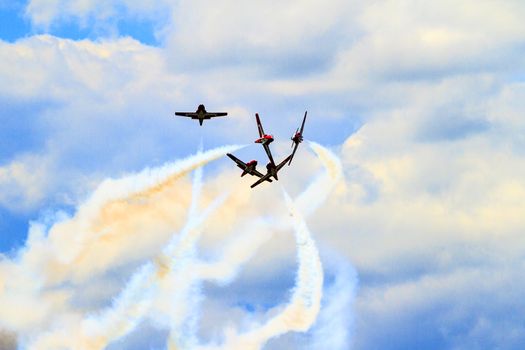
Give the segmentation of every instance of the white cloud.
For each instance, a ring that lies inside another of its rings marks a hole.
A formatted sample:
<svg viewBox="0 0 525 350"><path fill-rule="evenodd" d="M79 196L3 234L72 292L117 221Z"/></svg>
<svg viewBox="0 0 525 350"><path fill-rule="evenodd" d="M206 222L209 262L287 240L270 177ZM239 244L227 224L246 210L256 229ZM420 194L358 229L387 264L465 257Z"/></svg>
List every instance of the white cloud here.
<svg viewBox="0 0 525 350"><path fill-rule="evenodd" d="M33 156L29 155L20 157L5 165L0 167L0 205L16 211L33 209L37 206L41 205L47 194L52 183L52 177L53 161L44 156Z"/></svg>
<svg viewBox="0 0 525 350"><path fill-rule="evenodd" d="M15 151L0 171L3 206L37 207L51 197L55 182L71 184L60 190L78 199L77 188L85 194L97 179L192 151L202 135L207 143L236 139L251 142L253 113L258 110L264 116L266 129L288 137L306 106L309 110L307 137L346 138L350 132L343 128L358 116L364 126L341 146L346 179L328 205L308 222L321 241L337 249L357 265L363 285L357 296L356 348L369 348L395 338L400 348L415 348L412 330L423 329L422 334L442 348L480 348L477 338L489 345L518 348L523 336L522 324L512 316L506 300L507 290L523 288L514 284L522 270L525 188L523 50L525 9L520 1L450 1L422 4L416 1L378 1L361 4L334 0L327 3L288 1L283 3L182 1L153 7L129 2L74 1L69 3L32 0L27 10L35 25L57 25L64 19L110 21L122 5L128 15L155 19L160 8L168 9L173 21L162 30L163 48L152 48L131 39L71 41L48 36L31 37L12 44L0 42L0 95L15 103L39 100L51 101L49 106L35 114L41 122L46 147L22 157ZM210 107L230 110L232 117L196 130L170 117L175 108L188 109L203 101ZM253 265L253 274L272 274L289 253L281 239L270 242ZM270 201L275 193L270 190L256 194L237 194L235 199L251 214L264 208L250 207L251 200ZM290 186L313 168L303 153L289 173ZM227 233L236 211L223 211L226 222L216 230ZM222 234L210 233L206 247L224 243ZM219 305L220 312L239 314L238 306ZM221 175L219 183L236 181L231 171ZM133 255L137 242L123 242ZM251 149L242 155L251 158L259 150ZM503 273L504 281L491 277ZM374 340L378 328L382 339ZM54 159L53 164L38 159Z"/></svg>

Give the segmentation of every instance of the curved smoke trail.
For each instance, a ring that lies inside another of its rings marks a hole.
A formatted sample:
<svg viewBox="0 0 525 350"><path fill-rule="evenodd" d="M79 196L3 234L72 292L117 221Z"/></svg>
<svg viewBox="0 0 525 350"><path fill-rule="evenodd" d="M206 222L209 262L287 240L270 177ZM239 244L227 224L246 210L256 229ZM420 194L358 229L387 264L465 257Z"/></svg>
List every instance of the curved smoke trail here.
<svg viewBox="0 0 525 350"><path fill-rule="evenodd" d="M309 216L319 208L325 201L337 183L343 176L342 164L341 163L338 156L326 148L317 143L308 140L308 144L316 154L323 164L326 172L319 176L294 200L296 207L302 212L304 216Z"/></svg>
<svg viewBox="0 0 525 350"><path fill-rule="evenodd" d="M275 226L261 218L256 225L259 230L249 230L250 234L246 234L231 242L222 260L212 264L204 265L197 260L195 246L200 236L200 228L215 209L224 201L225 197L219 198L199 216L196 215L202 184L201 166L221 155L242 146L230 146L206 152L178 162L176 166L144 171L134 176L124 178L122 182L110 180L104 182L71 220L87 230L95 228L93 237L82 236L78 243L85 239L77 250L72 249L73 253L60 256L60 262L67 261L74 264L91 244L108 234L106 225L115 221L106 214L117 207L125 217L120 217L123 221L137 213L134 202L148 200L172 185L174 181L191 170L196 169L192 190L192 196L186 225L178 236L174 237L155 260L142 266L133 276L123 290L108 309L85 318L80 314L71 312L57 322L52 323L53 330L57 325L60 329L46 333L36 339L29 348L36 349L54 349L66 346L75 349L101 349L111 342L131 332L151 310L152 300L162 294L170 293L172 300L164 312L170 329L170 344L175 348L191 348L196 345L195 330L198 317L198 306L200 299L200 281L205 278L224 282L234 277L240 265L247 261L264 242L270 238ZM299 268L296 293L290 304L280 316L271 320L264 326L249 333L255 347L276 335L292 330L304 331L309 328L319 310L321 287L317 287L322 281L322 268L311 262L318 254L313 241L305 246L300 245L298 250ZM341 175L341 166L337 157L320 145L309 143L328 170L313 182L296 200L296 206L307 215L321 205ZM60 241L60 235L53 235L50 229L50 238L67 248L68 244ZM298 241L308 242L304 235L296 233ZM294 222L296 230L308 230ZM238 335L241 343L248 340L242 335ZM54 281L66 280L67 273ZM284 228L291 224L284 222L278 224ZM81 326L71 328L69 324L76 324ZM299 212L291 206L290 211Z"/></svg>
<svg viewBox="0 0 525 350"><path fill-rule="evenodd" d="M40 345L34 346L29 344L28 348L53 348L53 343L73 343L66 339L73 337L77 338L74 348L84 348L81 339L100 339L96 340L84 341L85 347L91 349L97 349L103 347L102 345L127 333L137 325L138 315L144 314L149 303L147 295L151 292L151 288L144 288L143 292L137 292L145 286L150 286L151 276L157 274L166 269L164 265L157 263L168 259L159 258L155 264L146 264L136 273L122 293L113 303L111 308L107 312L79 321L79 316L72 312L62 318L58 317L53 324L57 324L58 328L69 329L71 324L83 323L81 327L74 332L55 331L50 333L45 331L32 342ZM214 149L203 153L201 152L184 160L156 169L144 171L138 174L125 177L121 182L114 180L105 181L105 185L101 185L83 208L89 208L92 213L97 211L93 209L98 205L101 211L107 206L116 201L125 201L138 196L144 199L152 193L158 192L161 187L165 187L176 178L180 177L195 168L203 165L234 149L238 149L243 146L227 146ZM225 198L221 197L212 206L211 210L206 211L202 217L190 219L181 234L193 231L204 222L206 218ZM171 243L164 252L164 257L172 255L169 248L173 249L175 244ZM200 174L194 182L198 187L202 186L202 173L196 172ZM105 232L101 234L88 238L93 240L100 239ZM113 191L111 194L104 193L104 188ZM86 220L86 215L84 211L79 216ZM51 341L49 334L54 334L55 341ZM196 204L192 204L191 210L195 211ZM125 323L119 322L124 318L128 319ZM199 189L194 196L198 197ZM37 289L33 293L38 294ZM96 325L105 325L101 327ZM49 346L45 345L50 342Z"/></svg>
<svg viewBox="0 0 525 350"><path fill-rule="evenodd" d="M316 319L320 309L323 283L323 271L317 248L302 216L286 192L283 191L287 206L292 219L297 249L298 270L296 278L296 282L291 300L280 313L269 320L263 325L245 333L230 335L221 346L202 346L198 349L258 350L270 339L291 331L306 332L312 325Z"/></svg>
<svg viewBox="0 0 525 350"><path fill-rule="evenodd" d="M243 234L235 237L229 242L224 250L220 259L212 262L203 262L198 265L198 273L202 279L209 280L213 280L223 284L229 282L235 277L240 266L247 262L257 251L257 250L273 236L273 232L277 229L286 229L290 224L286 222L275 222L260 218L253 222L251 222L240 230ZM309 141L308 144L320 159L326 171L315 179L295 200L295 206L306 216L310 215L322 205L335 186L342 177L342 166L338 157L332 152L326 148L314 142Z"/></svg>
<svg viewBox="0 0 525 350"><path fill-rule="evenodd" d="M323 255L324 266L327 270L331 272L333 279L332 283L328 286L323 295L321 310L315 325L311 330L310 334L306 340L308 349L314 350L337 349L351 349L350 335L353 328L352 308L358 283L357 274L353 266L343 257L339 256L336 252L330 250Z"/></svg>
<svg viewBox="0 0 525 350"><path fill-rule="evenodd" d="M226 153L232 152L246 146L238 145L231 145L217 148L204 152L200 151L196 154L170 164L154 169L146 169L139 173L116 180L108 179L101 184L86 203L80 207L76 216L80 221L82 227L88 226L89 230L82 230L74 237L74 241L68 240L68 249L59 249L60 254L56 257L64 264L75 265L83 259L86 249L90 247L90 242L100 240L114 225L114 219L124 220L128 217L135 214L137 210L133 210L136 203L140 203L138 210L144 210L144 202L154 195L172 186L175 181L202 166L221 157ZM51 230L49 234L51 239L54 232ZM114 212L118 212L115 218ZM61 242L66 241L62 238Z"/></svg>
<svg viewBox="0 0 525 350"><path fill-rule="evenodd" d="M179 271L193 259L193 244L199 232L199 228L206 220L225 200L225 196L218 197L201 215L196 215L196 207L202 185L202 171L196 171L193 184L194 193L187 223L178 236L174 235L171 241L156 259L143 265L132 277L124 289L114 300L110 307L96 314L87 317L74 327L69 326L41 336L27 348L36 350L64 348L88 350L103 349L111 342L132 332L148 312L158 292L159 284L166 280L169 273ZM182 292L179 288L178 293Z"/></svg>

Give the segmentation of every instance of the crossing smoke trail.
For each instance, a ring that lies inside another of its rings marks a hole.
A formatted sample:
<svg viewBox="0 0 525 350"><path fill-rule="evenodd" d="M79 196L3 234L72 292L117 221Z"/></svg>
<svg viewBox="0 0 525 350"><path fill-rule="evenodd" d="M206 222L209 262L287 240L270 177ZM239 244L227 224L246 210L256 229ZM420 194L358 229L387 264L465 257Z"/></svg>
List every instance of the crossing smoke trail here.
<svg viewBox="0 0 525 350"><path fill-rule="evenodd" d="M330 271L333 276L333 281L323 294L321 310L315 325L311 330L311 335L306 340L308 349L314 350L337 349L351 349L350 336L353 327L352 308L358 283L356 271L353 267L347 260L331 250L329 250L323 257L325 268Z"/></svg>
<svg viewBox="0 0 525 350"><path fill-rule="evenodd" d="M170 327L171 331L168 345L168 349L187 349L194 348L197 343L195 336L195 329L198 312L198 304L200 300L200 291L198 279L190 273L195 259L195 244L199 237L196 230L193 235L180 234L178 241L173 241L169 245L178 244L177 250L182 254L176 254L173 258L174 264L169 272L171 277L164 280L169 282L164 292L172 295L171 309L166 316L171 316ZM325 200L326 191L330 191L334 184L338 180L340 175L337 157L321 146L314 144L312 147L324 162L328 171L326 175L318 178L303 194L303 198L313 197L308 193L315 190L317 199ZM196 208L202 185L202 171L198 168L195 173L191 205L189 217L190 222ZM299 275L304 280L306 276L313 275L303 271ZM310 207L321 204L310 201ZM320 270L320 282L322 286L322 270ZM320 293L316 300L320 300ZM166 250L171 250L170 245ZM185 315L190 315L185 320ZM274 323L279 323L278 319Z"/></svg>
<svg viewBox="0 0 525 350"><path fill-rule="evenodd" d="M111 342L122 337L131 332L146 315L154 299L158 295L159 285L168 279L168 273L178 272L192 260L194 237L200 232L199 228L226 198L224 195L216 199L200 216L196 216L196 208L202 185L202 170L197 170L194 176L192 201L186 226L182 230L179 236L175 235L163 251L155 260L144 265L132 277L130 281L108 309L86 318L74 329L70 325L62 326L59 330L45 334L30 345L28 349L39 350L65 348L87 350L103 349ZM181 288L176 291L181 295Z"/></svg>
<svg viewBox="0 0 525 350"><path fill-rule="evenodd" d="M297 251L298 269L293 295L290 302L281 313L272 318L263 325L250 331L240 334L230 334L222 346L200 346L201 350L221 349L258 350L271 338L293 331L305 332L309 329L316 319L320 309L323 283L323 271L318 251L304 220L287 193L283 191L286 203L291 216L295 235Z"/></svg>
<svg viewBox="0 0 525 350"><path fill-rule="evenodd" d="M175 181L207 163L243 147L239 145L234 145L216 148L203 153L201 152L182 160L154 169L147 169L138 174L115 180L110 179L103 182L88 201L80 209L77 216L83 229L88 226L88 230L80 230L80 234L74 236L74 242L63 237L54 241L67 243L67 250L61 245L58 250L58 258L62 264L76 265L81 264L82 260L86 255L86 249L91 247L91 243L101 239L111 229L115 227L115 220L125 221L134 215L138 215L146 209L144 205L148 199L172 186ZM153 202L154 207L158 206ZM51 230L50 235L54 234Z"/></svg>
<svg viewBox="0 0 525 350"><path fill-rule="evenodd" d="M205 349L221 348L226 349L258 349L271 338L289 331L306 331L314 321L319 309L322 287L322 270L317 251L309 235L305 224L298 210L304 210L306 214L311 214L325 201L328 195L342 176L342 167L338 157L327 149L316 143L308 142L310 146L322 161L327 171L308 186L306 190L297 197L295 204L285 195L290 212L295 216L294 226L298 243L298 256L300 263L296 291L291 302L283 312L263 326L254 331L239 335L230 335L222 346L207 345L201 348ZM199 266L201 278L215 280L221 283L226 283L234 278L240 266L251 258L262 244L269 240L276 227L283 228L287 226L284 222L272 225L268 220L260 219L256 222L250 224L250 229L242 232L248 232L234 239L225 250L221 260ZM314 306L307 308L300 308L306 304ZM311 286L310 293L303 291L308 290L307 286ZM317 281L316 287L312 287L313 281ZM309 295L310 301L305 303ZM305 261L310 262L309 266Z"/></svg>
<svg viewBox="0 0 525 350"><path fill-rule="evenodd" d="M219 197L201 215L197 215L198 200L202 189L202 173L200 167L210 161L241 146L228 146L202 153L164 167L145 171L119 180L106 180L68 223L75 228L85 228L76 244L82 241L72 255L64 254L57 259L60 263L67 262L78 268L84 254L109 235L121 235L127 238L125 228L133 228L135 223L119 226L119 222L126 222L138 216L152 215L153 209L172 208L175 203L173 199L165 203L150 203L158 200L158 194L164 193L176 179L196 169L186 224L180 233L173 238L156 258L141 267L107 309L87 317L79 313L65 308L60 316L43 318L48 324L40 324L32 338L25 338L27 345L22 349L102 349L114 340L121 338L135 329L141 320L156 314L170 330L170 348L193 348L197 343L195 332L201 295L200 281L210 279L224 283L234 278L240 266L252 257L257 249L270 238L276 224L270 225L269 220L257 219L258 230L250 230L229 244L222 259L213 263L203 263L197 259L195 246L199 239L202 226L213 211L224 202L225 197ZM312 240L309 248L301 245L298 250L299 268L296 292L290 304L280 317L276 317L260 328L249 333L255 348L274 336L292 330L304 331L309 328L319 310L320 292L319 279L322 287L322 268L311 262L318 254ZM341 175L341 166L337 157L320 145L308 143L321 160L327 171L316 179L296 200L296 209L291 206L290 211L307 215L321 205ZM77 276L73 271L65 271L57 278L45 281L40 287L56 285L58 282L86 278L112 265L114 261L106 261ZM69 247L68 241L60 241L62 230L56 230L56 225L49 230L48 241L43 241L45 247L60 251ZM172 298L165 305L165 310L152 309L152 299ZM282 221L277 223L277 227L286 228L290 226L289 222ZM293 325L288 315L301 315L300 320L295 318ZM109 215L116 207L120 215L116 216ZM39 298L37 287L30 298ZM239 338L241 342L248 339L241 334ZM30 244L25 254L32 253ZM296 238L305 237L296 232ZM294 222L295 229L302 227ZM90 231L93 237L85 237ZM0 305L2 296L0 289Z"/></svg>
<svg viewBox="0 0 525 350"><path fill-rule="evenodd" d="M0 287L0 327L19 332L26 341L56 325L75 323L81 316L78 311L71 310L68 299L68 289L62 289L61 283L74 284L105 270L109 266L126 262L117 260L118 254L122 249L120 242L133 243L130 234L147 224L154 234L158 235L155 230L165 230L172 227L171 215L164 215L163 211L169 209L173 211L176 198L159 198L158 194L163 191L172 197L168 190L175 181L192 170L244 146L225 146L192 156L158 168L146 170L119 180L107 180L99 186L91 198L79 207L74 217L54 224L47 230L40 228L40 233L36 238L31 234L25 247L14 260L4 259L0 260L0 276L3 281ZM119 210L118 215L108 215L108 211L114 210L116 204ZM152 221L161 221L162 227L150 225ZM94 255L85 261L80 258L88 254ZM137 218L149 220L140 222L142 226L137 224ZM16 315L32 315L25 318ZM112 249L107 251L108 245Z"/></svg>
<svg viewBox="0 0 525 350"><path fill-rule="evenodd" d="M202 279L213 280L224 284L232 280L236 275L240 266L247 262L254 255L258 249L272 237L273 233L276 229L286 229L290 224L286 222L276 222L267 220L263 218L259 218L239 230L244 233L236 237L227 244L219 260L207 263L201 263L197 268L198 272ZM314 142L309 141L308 144L320 159L326 171L315 179L295 200L295 206L306 216L310 215L322 205L337 183L342 177L342 166L339 159L334 153L322 146Z"/></svg>
<svg viewBox="0 0 525 350"><path fill-rule="evenodd" d="M0 321L5 329L20 330L24 334L39 332L49 326L58 315L71 312L67 303L67 290L55 289L48 293L49 288L66 283L81 284L91 277L105 271L107 267L125 263L129 256L139 260L142 249L137 249L135 241L142 241L143 232L141 228L148 227L148 235L159 241L178 224L174 211L184 199L168 191L172 184L191 170L237 149L242 146L227 146L215 149L154 169L148 169L138 174L128 176L118 180L108 180L101 184L89 200L79 207L74 217L54 224L47 232L42 231L37 238L29 238L27 246L20 252L15 261L1 260L0 269L4 279L0 291ZM32 315L23 318L18 315Z"/></svg>
<svg viewBox="0 0 525 350"><path fill-rule="evenodd" d="M197 341L196 335L199 316L199 307L201 299L201 283L192 274L187 278L188 282L184 293L178 293L178 295L183 295L178 298L171 297L170 310L169 315L180 314L179 318L171 317L169 326L170 332L168 338L168 348L191 348ZM181 286L180 279L183 271L188 267L187 265L194 262L197 257L195 246L199 237L197 233L190 244L186 257L185 264L179 265L177 269L170 271L170 279L168 279L171 288L167 288L165 294L169 297L177 294L179 286ZM196 214L202 189L203 167L195 169L192 196L192 205L190 208L189 217L191 218ZM184 311L180 312L181 305L184 305Z"/></svg>

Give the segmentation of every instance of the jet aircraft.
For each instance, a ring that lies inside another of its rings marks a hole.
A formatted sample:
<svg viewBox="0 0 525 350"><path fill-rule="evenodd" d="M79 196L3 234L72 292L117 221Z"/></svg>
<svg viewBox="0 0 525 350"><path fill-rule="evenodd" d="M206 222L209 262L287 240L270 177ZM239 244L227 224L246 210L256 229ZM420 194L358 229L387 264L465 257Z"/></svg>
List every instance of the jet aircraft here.
<svg viewBox="0 0 525 350"><path fill-rule="evenodd" d="M292 142L292 147L294 148L289 161L288 165L290 165L297 149L299 144L303 141L303 132L305 124L307 114L307 110L305 112L301 127L297 129L293 137L291 138Z"/></svg>
<svg viewBox="0 0 525 350"><path fill-rule="evenodd" d="M202 104L200 104L195 112L175 112L175 115L180 116L190 117L191 119L195 119L199 120L199 124L202 126L204 120L207 120L216 117L227 116L227 112L207 112L205 106Z"/></svg>
<svg viewBox="0 0 525 350"><path fill-rule="evenodd" d="M239 168L243 170L241 177L245 176L247 174L261 178L265 175L256 170L257 162L256 160L253 160L247 163L245 163L233 155L227 152L227 156L235 162ZM266 181L272 182L271 178L267 178Z"/></svg>
<svg viewBox="0 0 525 350"><path fill-rule="evenodd" d="M258 139L253 142L262 144L265 151L273 167L275 167L275 163L272 156L269 146L270 143L274 141L273 135L265 134L258 114L257 112L255 115L256 117L257 125L259 133L259 139Z"/></svg>
<svg viewBox="0 0 525 350"><path fill-rule="evenodd" d="M282 168L290 159L290 157L293 155L289 155L288 157L277 165L273 165L272 163L268 163L266 166L266 174L258 180L252 185L249 187L253 188L258 185L265 181L267 181L273 176L276 180L280 180L277 178L277 174Z"/></svg>

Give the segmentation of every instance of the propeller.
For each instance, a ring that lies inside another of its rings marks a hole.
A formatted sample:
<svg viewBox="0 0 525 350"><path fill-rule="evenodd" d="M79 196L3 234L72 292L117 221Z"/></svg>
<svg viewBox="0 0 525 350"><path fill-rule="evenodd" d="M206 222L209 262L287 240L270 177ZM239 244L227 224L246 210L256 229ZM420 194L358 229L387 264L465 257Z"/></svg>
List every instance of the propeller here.
<svg viewBox="0 0 525 350"><path fill-rule="evenodd" d="M297 128L296 131L291 139L292 141L291 149L292 148L293 148L295 144L295 142L294 138L297 133L299 130L299 128Z"/></svg>

